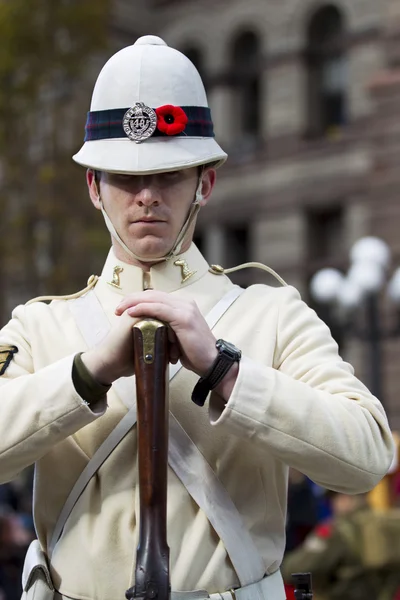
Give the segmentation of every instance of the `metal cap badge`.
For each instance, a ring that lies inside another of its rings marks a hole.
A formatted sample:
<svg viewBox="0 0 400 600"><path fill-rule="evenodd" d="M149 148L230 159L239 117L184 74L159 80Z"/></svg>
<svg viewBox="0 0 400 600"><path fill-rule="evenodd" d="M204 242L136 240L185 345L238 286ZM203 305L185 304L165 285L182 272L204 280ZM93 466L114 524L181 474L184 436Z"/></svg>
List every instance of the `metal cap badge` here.
<svg viewBox="0 0 400 600"><path fill-rule="evenodd" d="M137 143L141 143L153 135L157 127L157 116L155 111L141 102L138 102L125 113L123 120L123 128L128 138Z"/></svg>

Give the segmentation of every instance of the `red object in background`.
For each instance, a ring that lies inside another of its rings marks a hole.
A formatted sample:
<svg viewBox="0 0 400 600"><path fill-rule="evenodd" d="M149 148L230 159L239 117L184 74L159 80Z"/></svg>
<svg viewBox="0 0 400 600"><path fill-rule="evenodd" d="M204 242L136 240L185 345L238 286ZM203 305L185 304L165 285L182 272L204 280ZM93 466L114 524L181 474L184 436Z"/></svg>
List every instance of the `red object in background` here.
<svg viewBox="0 0 400 600"><path fill-rule="evenodd" d="M316 527L314 531L316 536L322 538L326 539L330 537L331 537L333 527L331 521L325 521Z"/></svg>
<svg viewBox="0 0 400 600"><path fill-rule="evenodd" d="M400 600L400 589L399 587L395 594L393 598L393 600Z"/></svg>
<svg viewBox="0 0 400 600"><path fill-rule="evenodd" d="M400 472L396 472L393 476L393 491L395 496L399 497L400 495Z"/></svg>
<svg viewBox="0 0 400 600"><path fill-rule="evenodd" d="M295 596L294 593L295 588L293 585L285 584L284 585L286 597L287 600L295 600ZM397 597L396 599L393 600L397 600Z"/></svg>

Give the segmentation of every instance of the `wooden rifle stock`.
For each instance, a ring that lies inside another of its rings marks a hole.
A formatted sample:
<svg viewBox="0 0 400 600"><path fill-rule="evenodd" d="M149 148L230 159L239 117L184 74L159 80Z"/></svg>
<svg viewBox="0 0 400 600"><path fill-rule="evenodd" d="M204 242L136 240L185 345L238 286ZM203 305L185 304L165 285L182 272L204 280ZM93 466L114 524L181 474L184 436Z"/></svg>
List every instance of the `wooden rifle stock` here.
<svg viewBox="0 0 400 600"><path fill-rule="evenodd" d="M168 440L168 417L169 413L168 396L168 334L166 325L153 319L145 319L135 324L133 331L137 401L138 459L140 507L139 540L136 557L135 585L125 593L128 600L139 598L145 600L168 600L170 596L169 561L169 550L166 532L167 504Z"/></svg>

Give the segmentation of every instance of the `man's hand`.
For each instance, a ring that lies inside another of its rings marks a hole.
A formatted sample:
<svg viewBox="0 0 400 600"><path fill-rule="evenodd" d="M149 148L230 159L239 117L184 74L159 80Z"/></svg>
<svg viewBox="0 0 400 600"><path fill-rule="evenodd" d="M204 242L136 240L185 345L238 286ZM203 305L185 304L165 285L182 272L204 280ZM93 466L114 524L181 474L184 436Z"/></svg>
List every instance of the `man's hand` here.
<svg viewBox="0 0 400 600"><path fill-rule="evenodd" d="M126 377L134 374L133 338L132 329L135 323L145 317L157 319L169 325L168 335L170 344L169 357L171 364L181 360L183 366L202 377L207 373L217 356L216 339L199 310L195 302L177 298L163 292L147 291L127 296L119 305L115 312L120 318L103 341L97 346L82 354L82 360L95 379L104 384L109 384L121 377ZM229 399L238 375L238 365L235 363L215 390L225 400Z"/></svg>
<svg viewBox="0 0 400 600"><path fill-rule="evenodd" d="M171 343L170 356L171 362L176 362L180 359L183 366L201 376L205 375L210 368L218 353L215 345L216 340L195 302L174 297L164 292L148 290L149 291L128 295L117 307L116 312L121 318L128 317L136 321L144 317L150 317L162 321L170 326L169 338Z"/></svg>
<svg viewBox="0 0 400 600"><path fill-rule="evenodd" d="M107 336L95 347L83 353L81 358L87 368L95 379L101 383L106 384L110 384L118 378L133 375L134 371L133 337L132 330L133 326L138 320L125 313L111 329Z"/></svg>

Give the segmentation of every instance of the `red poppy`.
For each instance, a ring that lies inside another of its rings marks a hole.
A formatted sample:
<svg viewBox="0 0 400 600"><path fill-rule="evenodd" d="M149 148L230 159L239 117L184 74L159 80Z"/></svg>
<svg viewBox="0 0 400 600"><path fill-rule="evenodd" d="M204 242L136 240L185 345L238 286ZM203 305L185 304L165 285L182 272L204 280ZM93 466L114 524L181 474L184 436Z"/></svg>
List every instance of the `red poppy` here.
<svg viewBox="0 0 400 600"><path fill-rule="evenodd" d="M332 532L333 528L332 523L329 521L322 523L316 527L315 532L316 536L325 539L331 537Z"/></svg>
<svg viewBox="0 0 400 600"><path fill-rule="evenodd" d="M155 109L157 116L157 126L160 131L168 135L176 135L183 132L188 122L188 117L181 107L170 105L165 105Z"/></svg>

